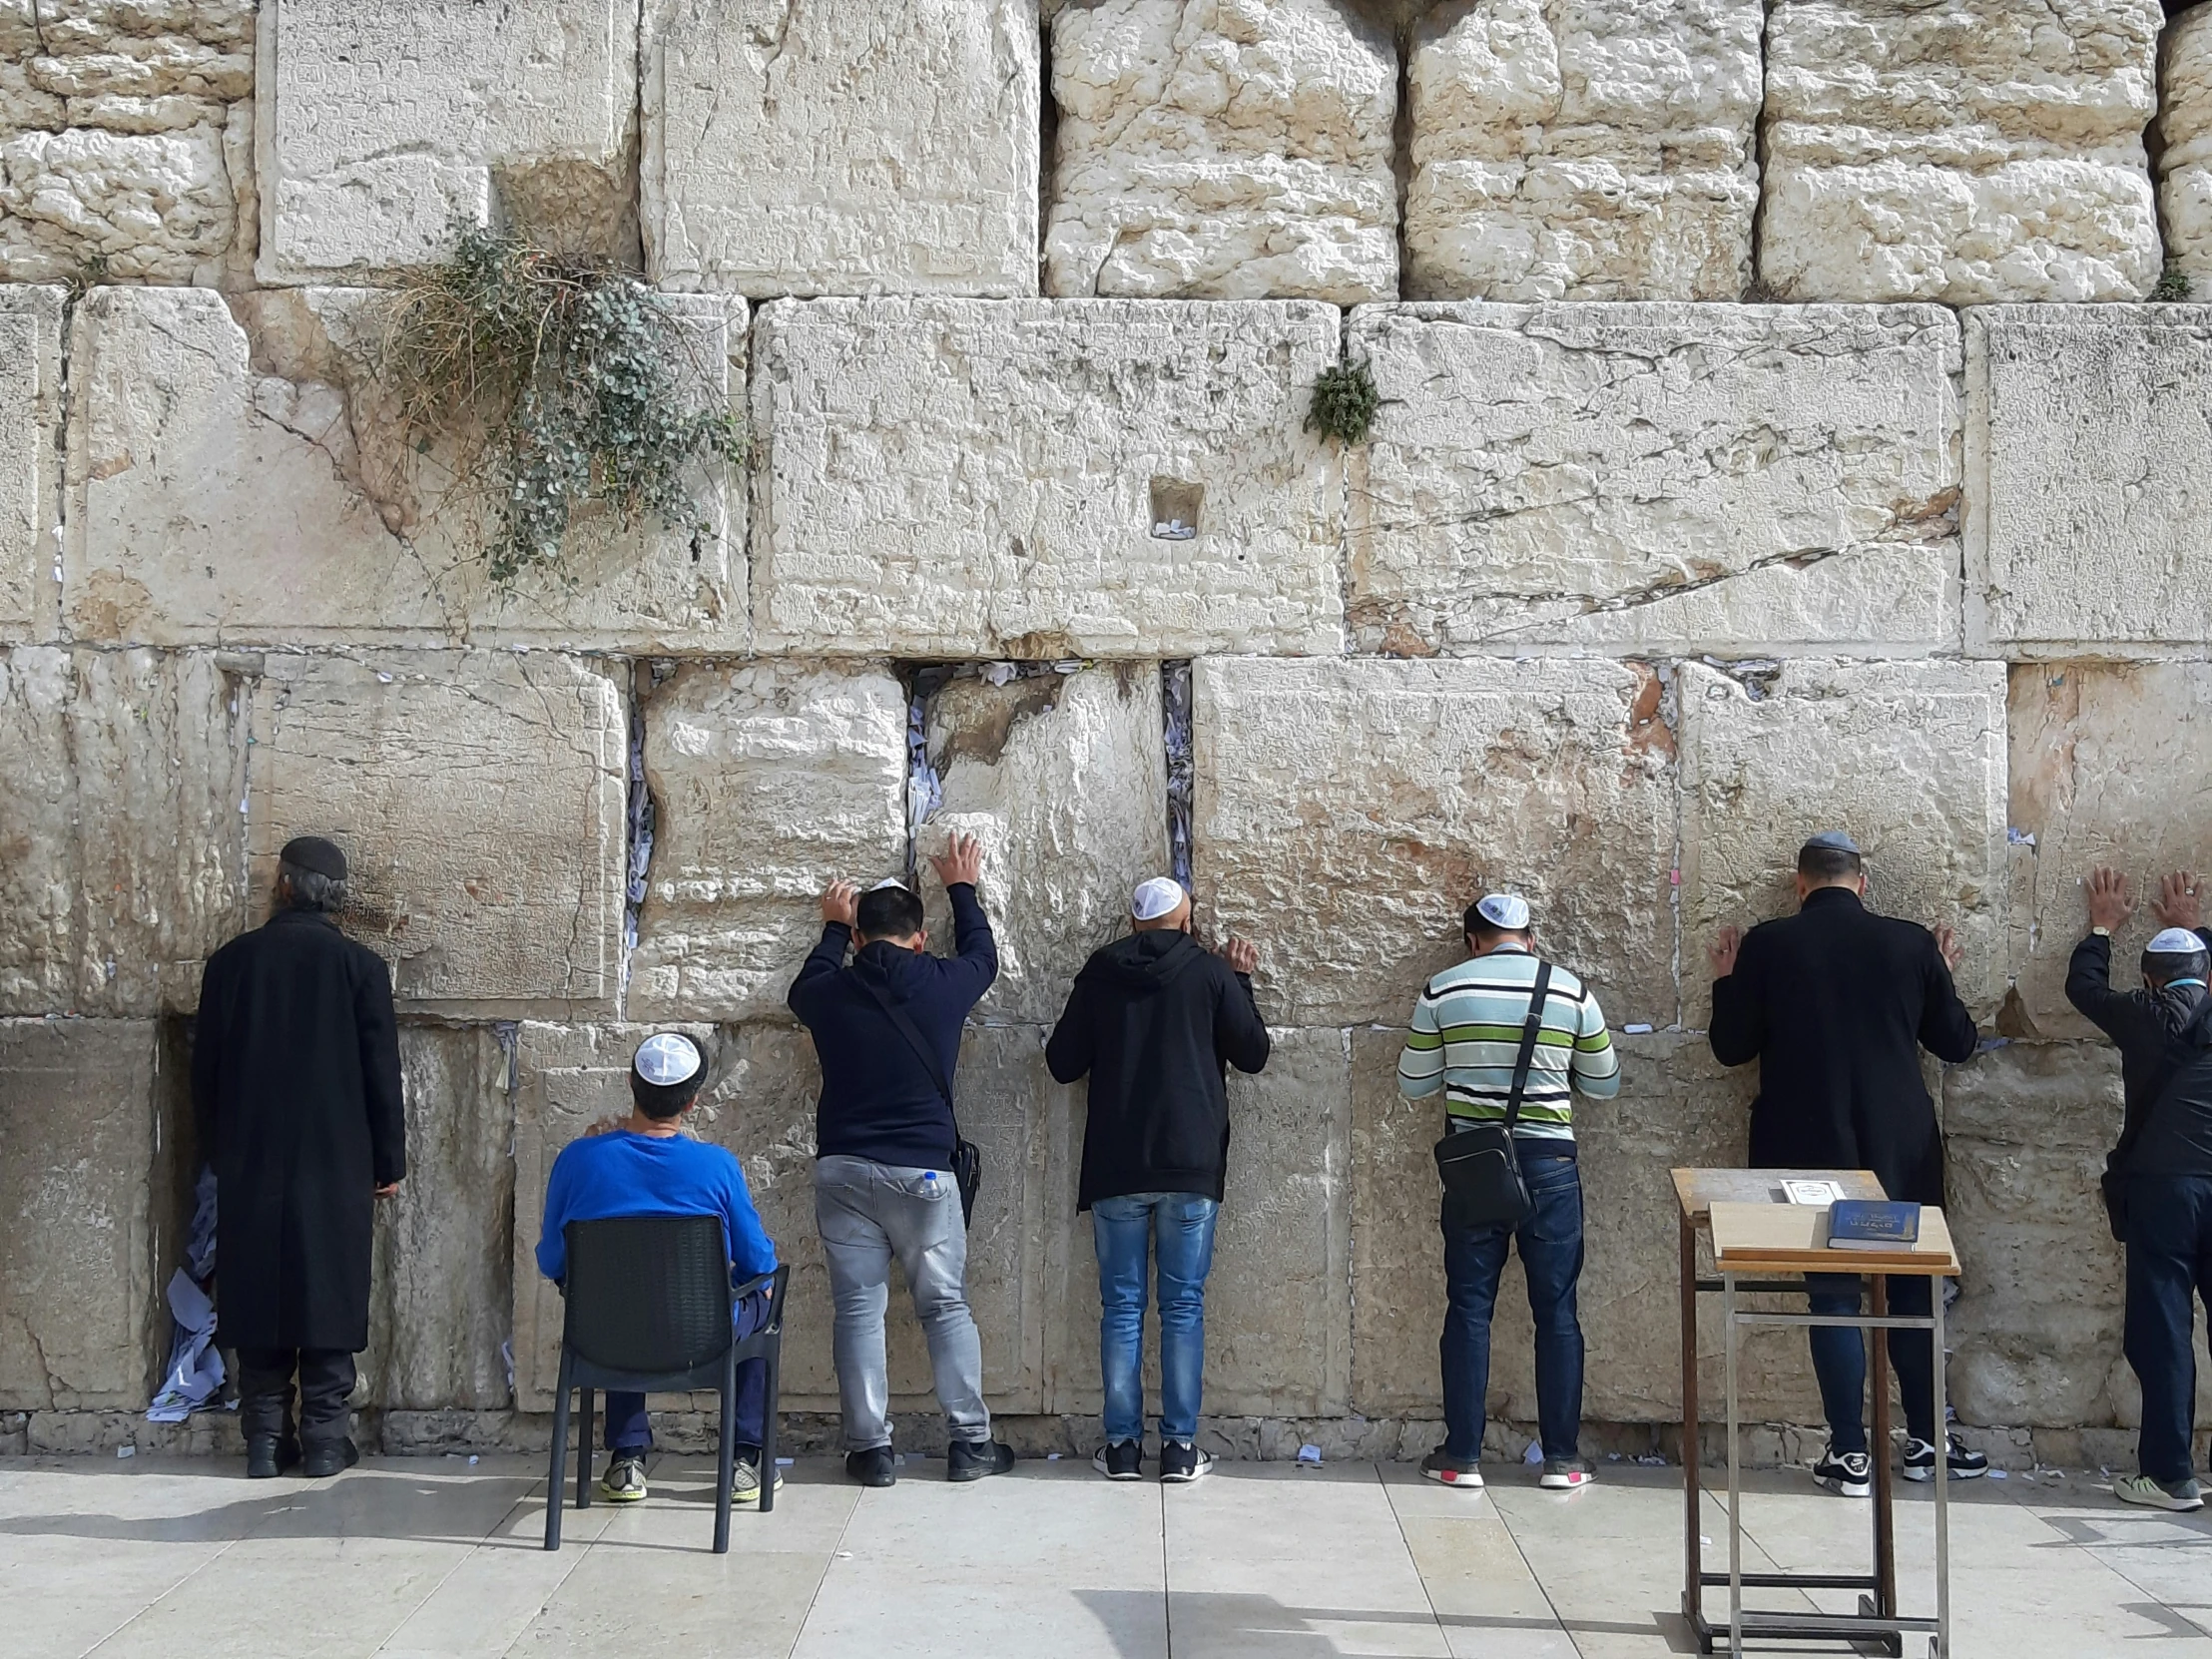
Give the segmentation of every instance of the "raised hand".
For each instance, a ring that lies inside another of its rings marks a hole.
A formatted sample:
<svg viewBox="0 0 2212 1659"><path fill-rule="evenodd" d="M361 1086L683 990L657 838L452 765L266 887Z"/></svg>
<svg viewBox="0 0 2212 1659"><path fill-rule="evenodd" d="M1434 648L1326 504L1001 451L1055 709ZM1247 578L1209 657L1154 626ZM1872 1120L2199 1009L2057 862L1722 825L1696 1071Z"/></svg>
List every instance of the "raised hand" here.
<svg viewBox="0 0 2212 1659"><path fill-rule="evenodd" d="M2127 894L2125 875L2114 869L2100 865L2093 869L2086 883L2086 900L2089 925L2116 931L2132 913L2132 901Z"/></svg>
<svg viewBox="0 0 2212 1659"><path fill-rule="evenodd" d="M1963 950L1953 927L1937 924L1930 928L1937 945L1938 951L1947 968L1955 972L1962 960Z"/></svg>
<svg viewBox="0 0 2212 1659"><path fill-rule="evenodd" d="M942 883L947 886L963 883L973 885L979 880L982 864L982 849L978 838L955 830L949 837L946 851L942 854L931 854L928 860Z"/></svg>
<svg viewBox="0 0 2212 1659"><path fill-rule="evenodd" d="M1254 943L1231 934L1219 948L1219 953L1235 973L1249 975L1255 970L1258 960L1258 952Z"/></svg>
<svg viewBox="0 0 2212 1659"><path fill-rule="evenodd" d="M856 906L859 889L856 882L841 878L832 882L821 897L821 912L825 923L839 923L849 928L856 925Z"/></svg>
<svg viewBox="0 0 2212 1659"><path fill-rule="evenodd" d="M2201 909L2199 897L2200 876L2195 871L2176 871L2161 878L2159 897L2150 904L2151 912L2162 928L2181 928L2193 931L2201 925Z"/></svg>
<svg viewBox="0 0 2212 1659"><path fill-rule="evenodd" d="M1706 951L1713 978L1718 979L1730 977L1734 972L1742 938L1742 930L1734 925L1726 925L1719 929Z"/></svg>

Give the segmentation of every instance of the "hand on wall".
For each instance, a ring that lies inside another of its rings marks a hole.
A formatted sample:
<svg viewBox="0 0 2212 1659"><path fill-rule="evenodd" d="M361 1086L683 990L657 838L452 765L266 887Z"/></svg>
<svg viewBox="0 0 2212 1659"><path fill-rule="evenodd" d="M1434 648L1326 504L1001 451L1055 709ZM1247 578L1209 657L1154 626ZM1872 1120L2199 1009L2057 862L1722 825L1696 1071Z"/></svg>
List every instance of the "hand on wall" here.
<svg viewBox="0 0 2212 1659"><path fill-rule="evenodd" d="M2159 895L2151 904L2151 913L2162 928L2181 928L2193 931L2201 925L2201 907L2198 894L2200 878L2195 871L2177 871L2162 877Z"/></svg>
<svg viewBox="0 0 2212 1659"><path fill-rule="evenodd" d="M1743 930L1733 925L1725 925L1718 931L1706 951L1712 975L1716 980L1729 977L1734 973Z"/></svg>
<svg viewBox="0 0 2212 1659"><path fill-rule="evenodd" d="M2132 911L2132 903L2127 893L2125 876L2115 869L2100 866L2092 870L2086 884L2086 897L2089 926L2115 930L2124 923Z"/></svg>

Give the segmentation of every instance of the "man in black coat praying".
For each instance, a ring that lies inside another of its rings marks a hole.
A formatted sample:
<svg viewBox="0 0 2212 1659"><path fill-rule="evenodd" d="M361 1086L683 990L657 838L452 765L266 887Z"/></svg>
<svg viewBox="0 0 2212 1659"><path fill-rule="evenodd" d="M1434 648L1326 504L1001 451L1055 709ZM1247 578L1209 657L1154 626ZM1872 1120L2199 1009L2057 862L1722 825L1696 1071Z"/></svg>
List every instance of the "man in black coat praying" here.
<svg viewBox="0 0 2212 1659"><path fill-rule="evenodd" d="M193 1096L200 1146L219 1178L217 1327L241 1360L240 1408L251 1477L273 1477L296 1459L309 1477L331 1475L358 1460L347 1430L356 1353L366 1348L373 1204L394 1194L405 1172L401 1076L389 970L378 955L341 935L331 915L343 902L347 863L339 847L317 836L288 841L280 856L274 915L266 924L227 943L210 958L204 977L194 1045ZM300 1390L297 1439L292 1430L292 1379Z"/></svg>

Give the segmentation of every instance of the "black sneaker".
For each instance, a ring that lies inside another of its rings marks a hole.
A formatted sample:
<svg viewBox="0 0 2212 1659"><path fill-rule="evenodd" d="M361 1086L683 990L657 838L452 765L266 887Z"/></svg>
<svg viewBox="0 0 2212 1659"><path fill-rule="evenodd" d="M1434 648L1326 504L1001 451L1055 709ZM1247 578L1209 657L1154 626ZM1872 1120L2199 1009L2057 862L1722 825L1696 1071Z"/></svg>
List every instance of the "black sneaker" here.
<svg viewBox="0 0 2212 1659"><path fill-rule="evenodd" d="M1167 1440L1162 1444L1160 1462L1160 1479L1165 1483L1188 1483L1199 1479L1212 1472L1215 1460L1212 1454L1188 1443Z"/></svg>
<svg viewBox="0 0 2212 1659"><path fill-rule="evenodd" d="M966 1482L1011 1471L1016 1459L1012 1449L1002 1442L954 1440L949 1444L947 1462L947 1479L956 1482Z"/></svg>
<svg viewBox="0 0 2212 1659"><path fill-rule="evenodd" d="M1480 1490L1484 1484L1476 1459L1462 1460L1451 1456L1441 1445L1421 1460L1420 1469L1424 1477L1461 1490Z"/></svg>
<svg viewBox="0 0 2212 1659"><path fill-rule="evenodd" d="M1592 1468L1587 1461L1578 1457L1566 1458L1547 1458L1538 1482L1541 1489L1565 1491L1579 1490L1591 1483L1595 1477Z"/></svg>
<svg viewBox="0 0 2212 1659"><path fill-rule="evenodd" d="M289 1437L256 1435L248 1441L248 1478L274 1478L297 1464L301 1455L297 1440Z"/></svg>
<svg viewBox="0 0 2212 1659"><path fill-rule="evenodd" d="M1950 1478L1979 1478L1988 1472L1989 1464L1985 1455L1967 1447L1954 1435L1947 1435L1947 1473ZM1932 1443L1909 1436L1906 1442L1901 1472L1907 1480L1926 1481L1933 1479L1935 1470L1935 1449Z"/></svg>
<svg viewBox="0 0 2212 1659"><path fill-rule="evenodd" d="M1869 1497L1872 1490L1872 1464L1870 1455L1865 1452L1837 1453L1831 1446L1813 1466L1812 1473L1816 1482L1851 1497Z"/></svg>
<svg viewBox="0 0 2212 1659"><path fill-rule="evenodd" d="M847 1475L864 1487L877 1488L889 1487L895 1484L895 1455L888 1444L848 1452L844 1462Z"/></svg>
<svg viewBox="0 0 2212 1659"><path fill-rule="evenodd" d="M349 1436L333 1443L321 1444L305 1450L299 1471L307 1478L327 1478L355 1465L359 1460L359 1451Z"/></svg>
<svg viewBox="0 0 2212 1659"><path fill-rule="evenodd" d="M1093 1465L1096 1470L1110 1480L1129 1481L1141 1479L1141 1445L1137 1440L1110 1443L1101 1447L1093 1456Z"/></svg>

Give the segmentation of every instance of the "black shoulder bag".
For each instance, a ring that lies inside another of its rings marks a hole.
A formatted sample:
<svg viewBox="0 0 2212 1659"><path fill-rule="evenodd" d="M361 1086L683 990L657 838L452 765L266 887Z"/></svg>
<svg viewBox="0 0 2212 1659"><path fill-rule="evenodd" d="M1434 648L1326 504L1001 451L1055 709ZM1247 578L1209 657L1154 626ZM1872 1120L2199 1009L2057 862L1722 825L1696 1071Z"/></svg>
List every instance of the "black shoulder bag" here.
<svg viewBox="0 0 2212 1659"><path fill-rule="evenodd" d="M895 1003L864 969L855 964L852 977L866 989L920 1060L923 1068L945 1101L953 1125L954 1143L950 1167L961 1201L964 1225L972 1225L973 1204L982 1179L979 1148L960 1136L952 1090L937 1057L905 1011Z"/></svg>
<svg viewBox="0 0 2212 1659"><path fill-rule="evenodd" d="M1542 1023L1552 969L1550 963L1539 961L1502 1123L1482 1123L1447 1133L1432 1149L1444 1191L1443 1219L1447 1227L1518 1226L1534 1209L1520 1171L1513 1136Z"/></svg>
<svg viewBox="0 0 2212 1659"><path fill-rule="evenodd" d="M2212 1042L2207 1027L2212 1018L2212 995L2205 997L2181 1030L2168 1036L2167 1043L2171 1063L2154 1096L2132 1124L2128 1124L2107 1158L2099 1186L2112 1237L2119 1243L2127 1241L2129 1161L2149 1123L2169 1096L2177 1079L2187 1074Z"/></svg>

